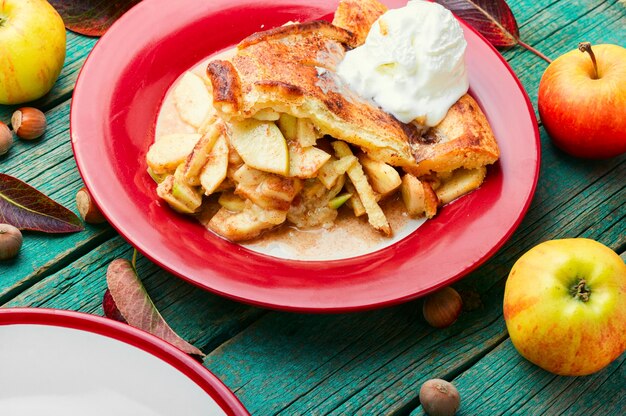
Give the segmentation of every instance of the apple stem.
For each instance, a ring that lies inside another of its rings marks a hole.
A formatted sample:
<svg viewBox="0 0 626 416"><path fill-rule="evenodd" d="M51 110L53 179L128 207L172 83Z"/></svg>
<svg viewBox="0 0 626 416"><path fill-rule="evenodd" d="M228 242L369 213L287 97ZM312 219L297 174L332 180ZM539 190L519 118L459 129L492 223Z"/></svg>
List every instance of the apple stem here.
<svg viewBox="0 0 626 416"><path fill-rule="evenodd" d="M589 288L586 283L585 279L581 279L577 284L572 287L571 292L574 298L583 302L589 301L589 297L591 292Z"/></svg>
<svg viewBox="0 0 626 416"><path fill-rule="evenodd" d="M586 52L590 55L593 65L594 70L594 74L593 79L599 79L599 74L596 60L595 55L592 49L591 44L590 42L580 42L578 46L578 48L582 53Z"/></svg>

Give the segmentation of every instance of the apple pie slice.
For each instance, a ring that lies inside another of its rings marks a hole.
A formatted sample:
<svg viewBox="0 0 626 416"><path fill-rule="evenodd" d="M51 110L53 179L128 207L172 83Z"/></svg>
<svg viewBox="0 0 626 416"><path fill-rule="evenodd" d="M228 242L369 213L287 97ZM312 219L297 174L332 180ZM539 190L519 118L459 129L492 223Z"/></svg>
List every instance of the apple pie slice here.
<svg viewBox="0 0 626 416"><path fill-rule="evenodd" d="M443 121L430 129L416 122L405 124L348 88L335 71L347 51L363 43L373 23L387 8L375 0L342 0L332 23L321 21L291 24L252 35L242 41L228 58L210 61L206 73L211 85L207 89L213 108L188 110L184 118L189 125L199 125L186 148L175 152L161 152L156 143L150 155L167 155L150 164L155 172L169 175L161 185L159 195L179 211L197 214L206 207L201 195L219 194L219 208L206 224L211 230L233 241L249 240L287 221L300 228L332 226L339 207L345 203L357 217L366 214L369 225L389 237L393 232L380 203L386 199L402 196L408 215L434 217L439 207L480 186L486 175L486 166L495 162L499 156L498 147L487 120L474 99L466 94L451 107ZM183 102L205 102L200 87L182 90ZM178 168L185 149L195 149ZM186 77L200 85L194 77Z"/></svg>

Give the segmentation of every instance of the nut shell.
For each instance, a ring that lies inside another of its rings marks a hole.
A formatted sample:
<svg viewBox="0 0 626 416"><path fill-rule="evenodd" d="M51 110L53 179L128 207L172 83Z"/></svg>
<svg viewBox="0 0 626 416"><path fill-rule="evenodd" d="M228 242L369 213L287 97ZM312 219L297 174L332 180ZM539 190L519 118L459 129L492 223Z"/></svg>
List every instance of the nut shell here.
<svg viewBox="0 0 626 416"><path fill-rule="evenodd" d="M16 257L20 250L22 245L23 239L20 230L12 225L8 224L0 224L0 260L7 260Z"/></svg>
<svg viewBox="0 0 626 416"><path fill-rule="evenodd" d="M445 287L425 298L423 306L423 314L426 321L432 326L438 328L444 328L453 324L457 319L462 311L463 305L462 299L459 293L451 287Z"/></svg>
<svg viewBox="0 0 626 416"><path fill-rule="evenodd" d="M0 155L3 155L7 153L11 147L13 143L13 136L11 131L5 123L0 122Z"/></svg>
<svg viewBox="0 0 626 416"><path fill-rule="evenodd" d="M460 394L454 385L446 380L438 379L432 379L425 382L420 389L419 396L420 402L424 411L431 416L452 416L456 413L460 406Z"/></svg>
<svg viewBox="0 0 626 416"><path fill-rule="evenodd" d="M33 140L42 136L46 130L47 124L46 118L44 113L37 109L32 107L22 107L14 112L11 119L13 129L18 137L25 140Z"/></svg>
<svg viewBox="0 0 626 416"><path fill-rule="evenodd" d="M84 187L77 192L76 197L76 201L78 210L84 221L90 224L97 224L105 222L106 220L104 216L93 200L90 194L87 189Z"/></svg>

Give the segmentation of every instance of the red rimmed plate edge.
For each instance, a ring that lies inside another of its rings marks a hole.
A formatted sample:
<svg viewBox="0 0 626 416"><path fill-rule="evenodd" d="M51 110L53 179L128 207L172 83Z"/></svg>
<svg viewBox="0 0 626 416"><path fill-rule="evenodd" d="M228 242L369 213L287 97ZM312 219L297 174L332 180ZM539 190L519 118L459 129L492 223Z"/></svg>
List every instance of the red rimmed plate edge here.
<svg viewBox="0 0 626 416"><path fill-rule="evenodd" d="M210 396L227 414L235 416L245 416L249 414L242 404L224 383L206 368L194 359L177 348L155 336L126 324L102 317L81 312L57 309L43 308L11 307L13 308L0 308L0 326L9 325L39 325L69 328L105 336L135 347L153 356L175 368L189 378Z"/></svg>

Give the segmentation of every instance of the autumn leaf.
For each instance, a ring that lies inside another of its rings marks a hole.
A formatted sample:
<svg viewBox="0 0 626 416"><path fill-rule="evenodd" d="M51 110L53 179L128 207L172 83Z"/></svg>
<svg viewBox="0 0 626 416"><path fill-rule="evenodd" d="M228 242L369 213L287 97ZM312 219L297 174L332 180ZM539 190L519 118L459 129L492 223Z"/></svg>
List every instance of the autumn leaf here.
<svg viewBox="0 0 626 416"><path fill-rule="evenodd" d="M8 223L22 230L31 230L49 233L67 233L80 231L84 229L81 221L73 212L62 206L34 188L24 182L9 175L0 173L0 223Z"/></svg>
<svg viewBox="0 0 626 416"><path fill-rule="evenodd" d="M48 0L63 18L66 28L72 31L89 36L102 36L110 26L123 14L133 6L142 0Z"/></svg>
<svg viewBox="0 0 626 416"><path fill-rule="evenodd" d="M204 358L203 352L181 338L167 323L156 308L136 272L133 263L125 259L117 259L109 264L106 275L108 290L103 297L103 308L106 316L112 319L125 322L130 325L150 333L168 342L188 354Z"/></svg>
<svg viewBox="0 0 626 416"><path fill-rule="evenodd" d="M549 63L552 61L549 58L529 45L520 40L518 26L515 18L507 3L503 0L434 0L438 3L452 11L456 16L462 19L480 33L495 47L510 47L519 45L532 52Z"/></svg>

